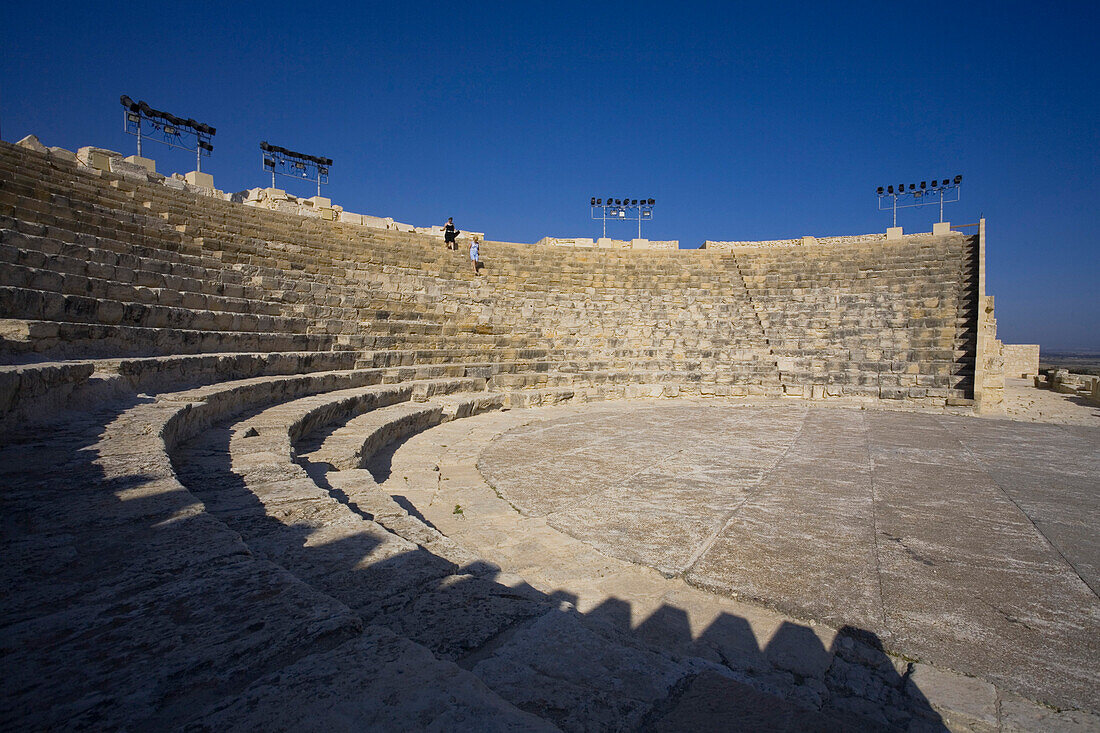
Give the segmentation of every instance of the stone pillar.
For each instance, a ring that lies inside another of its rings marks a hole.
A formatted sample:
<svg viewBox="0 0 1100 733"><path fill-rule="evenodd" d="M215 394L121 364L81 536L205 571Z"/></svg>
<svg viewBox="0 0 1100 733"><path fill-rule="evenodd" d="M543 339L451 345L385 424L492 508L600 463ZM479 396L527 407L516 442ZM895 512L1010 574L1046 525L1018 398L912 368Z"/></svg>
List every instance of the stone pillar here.
<svg viewBox="0 0 1100 733"><path fill-rule="evenodd" d="M189 184L195 186L211 190L215 189L212 175L198 171L192 171L185 174L185 181Z"/></svg>
<svg viewBox="0 0 1100 733"><path fill-rule="evenodd" d="M936 236L946 235L950 233L950 222L937 222L933 224L932 234Z"/></svg>
<svg viewBox="0 0 1100 733"><path fill-rule="evenodd" d="M151 173L156 173L155 161L147 158L134 155L123 158L125 162L141 166Z"/></svg>
<svg viewBox="0 0 1100 733"><path fill-rule="evenodd" d="M983 217L979 222L979 230L977 318L977 345L975 357L974 392L975 405L979 413L987 413L997 411L1003 403L1004 371L1004 364L1000 341L996 337L996 320L994 316L994 298L986 294L986 223Z"/></svg>

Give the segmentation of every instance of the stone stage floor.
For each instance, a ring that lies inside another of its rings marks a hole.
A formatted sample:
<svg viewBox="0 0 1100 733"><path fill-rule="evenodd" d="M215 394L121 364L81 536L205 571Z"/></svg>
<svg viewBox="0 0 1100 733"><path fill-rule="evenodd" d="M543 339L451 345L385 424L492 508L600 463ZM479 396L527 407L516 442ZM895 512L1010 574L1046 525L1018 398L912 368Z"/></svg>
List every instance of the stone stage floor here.
<svg viewBox="0 0 1100 733"><path fill-rule="evenodd" d="M895 654L981 678L1057 707L1100 711L1100 599L1100 427L980 419L924 413L836 408L805 403L678 400L581 405L530 411L522 424L496 417L500 436L480 450L477 466L487 483L520 514L612 558L653 569L690 587L838 629L845 625L873 633Z"/></svg>

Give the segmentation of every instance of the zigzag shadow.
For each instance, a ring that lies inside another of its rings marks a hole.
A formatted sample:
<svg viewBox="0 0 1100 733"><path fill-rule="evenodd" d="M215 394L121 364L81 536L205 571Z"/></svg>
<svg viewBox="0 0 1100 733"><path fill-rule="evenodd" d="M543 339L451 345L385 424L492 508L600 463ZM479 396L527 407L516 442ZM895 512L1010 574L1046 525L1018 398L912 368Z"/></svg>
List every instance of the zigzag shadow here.
<svg viewBox="0 0 1100 733"><path fill-rule="evenodd" d="M762 645L745 619L726 612L701 632L693 635L684 610L665 604L634 626L630 603L613 597L583 615L574 608L577 599L562 593L544 594L484 561L461 566L395 537L326 480L327 465L305 466L316 483L363 519L362 529L330 537L327 527L271 518L245 482L233 472L227 430L179 449L173 457L181 481L257 553L356 611L365 624L381 625L474 672L504 698L566 730L638 728L649 730L858 730L943 729L943 721L910 678L908 669L898 669L872 632L845 626L827 650L809 627L786 622ZM592 676L582 668L591 655L614 658ZM385 465L399 446L392 443L378 459ZM671 677L675 684L659 687Z"/></svg>

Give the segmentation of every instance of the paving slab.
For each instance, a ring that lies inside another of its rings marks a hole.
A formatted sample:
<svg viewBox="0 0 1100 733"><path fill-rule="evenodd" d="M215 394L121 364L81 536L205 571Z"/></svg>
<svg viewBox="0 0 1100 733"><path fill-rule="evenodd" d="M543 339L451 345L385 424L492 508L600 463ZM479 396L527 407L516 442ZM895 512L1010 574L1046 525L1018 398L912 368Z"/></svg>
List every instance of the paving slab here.
<svg viewBox="0 0 1100 733"><path fill-rule="evenodd" d="M776 401L768 405L683 400L606 407L585 414L567 409L503 434L481 452L478 465L495 491L522 512L545 517L550 526L616 558L646 565L709 590L838 627L849 624L877 635L894 652L973 675L1060 708L1100 711L1100 675L1094 662L1100 652L1100 601L1095 590L1100 554L1100 427L1037 424L885 410L856 410ZM593 475L591 462L573 463L574 450L590 456L595 444L617 445L610 423L634 446L609 458L610 473ZM533 434L562 453L560 461L540 453L536 465L524 465L518 441ZM774 458L763 467L751 457L765 454ZM591 441L585 424L600 425ZM641 456L633 473L623 464Z"/></svg>

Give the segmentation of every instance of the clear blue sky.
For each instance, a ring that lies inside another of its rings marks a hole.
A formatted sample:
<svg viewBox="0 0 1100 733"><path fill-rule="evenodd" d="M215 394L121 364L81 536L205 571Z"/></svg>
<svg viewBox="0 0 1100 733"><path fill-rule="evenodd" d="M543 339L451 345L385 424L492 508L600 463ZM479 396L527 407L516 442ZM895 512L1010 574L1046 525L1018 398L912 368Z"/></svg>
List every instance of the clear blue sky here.
<svg viewBox="0 0 1100 733"><path fill-rule="evenodd" d="M214 156L204 166L224 191L267 185L257 146L260 140L335 159L327 195L347 209L426 226L454 216L459 228L486 232L489 238L531 243L544 235L599 236L586 204L590 196L654 197L659 204L643 235L696 247L705 239L764 239L883 231L891 219L876 209L875 186L963 174L962 201L946 209L953 224L988 218L988 291L996 296L1000 337L1008 342L1100 350L1098 155L1100 57L1095 37L1100 17L1097 2L890 3L867 3L380 3L16 3L5 9L0 86L0 134L10 142L34 132L48 145L95 145L133 153L134 139L121 133L120 93L218 127ZM149 144L161 173L193 169L188 154ZM938 212L929 207L898 213L908 231L928 231ZM633 227L618 223L608 234L628 238ZM287 190L309 196L309 185L290 181Z"/></svg>

